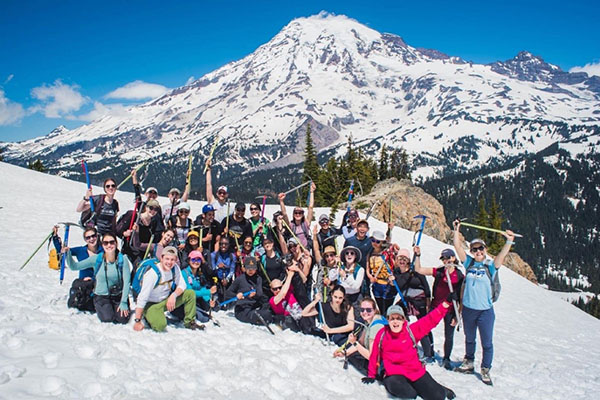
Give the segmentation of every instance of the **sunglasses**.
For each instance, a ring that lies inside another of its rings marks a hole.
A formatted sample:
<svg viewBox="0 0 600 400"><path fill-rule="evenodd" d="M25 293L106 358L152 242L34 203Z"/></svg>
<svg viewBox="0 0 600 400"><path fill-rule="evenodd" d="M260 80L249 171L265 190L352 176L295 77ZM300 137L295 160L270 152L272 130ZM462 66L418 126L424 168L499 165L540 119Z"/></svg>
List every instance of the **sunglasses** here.
<svg viewBox="0 0 600 400"><path fill-rule="evenodd" d="M289 247L287 248L291 248L289 249L297 247L297 244L293 243L289 243L287 246Z"/></svg>
<svg viewBox="0 0 600 400"><path fill-rule="evenodd" d="M397 262L400 263L400 262L404 263L408 263L410 260L403 256L402 256L398 258Z"/></svg>
<svg viewBox="0 0 600 400"><path fill-rule="evenodd" d="M322 220L324 221L320 221L319 224L321 225L325 225L329 224L329 221L327 220Z"/></svg>
<svg viewBox="0 0 600 400"><path fill-rule="evenodd" d="M158 211L159 208L154 206L149 206L148 209L150 211Z"/></svg>
<svg viewBox="0 0 600 400"><path fill-rule="evenodd" d="M105 188L116 188L116 184L107 184L106 183Z"/></svg>
<svg viewBox="0 0 600 400"><path fill-rule="evenodd" d="M304 214L304 211L300 211L302 210L298 211L294 211L293 213L296 215L300 215Z"/></svg>
<svg viewBox="0 0 600 400"><path fill-rule="evenodd" d="M225 195L228 193L224 191L218 191L217 194L220 195Z"/></svg>
<svg viewBox="0 0 600 400"><path fill-rule="evenodd" d="M375 310L374 309L369 307L363 308L361 306L360 311L361 313L365 312L366 313L371 313Z"/></svg>
<svg viewBox="0 0 600 400"><path fill-rule="evenodd" d="M481 246L478 247L474 247L469 250L473 253L481 251L484 251L485 249L485 247Z"/></svg>
<svg viewBox="0 0 600 400"><path fill-rule="evenodd" d="M157 194L157 192L152 190L153 191L149 191L148 194L158 195Z"/></svg>
<svg viewBox="0 0 600 400"><path fill-rule="evenodd" d="M260 209L256 207L250 207L250 211L259 211Z"/></svg>
<svg viewBox="0 0 600 400"><path fill-rule="evenodd" d="M335 258L335 254L329 253L327 254L325 254L325 258Z"/></svg>
<svg viewBox="0 0 600 400"><path fill-rule="evenodd" d="M441 259L444 260L450 260L452 257L451 256L449 257L442 256Z"/></svg>
<svg viewBox="0 0 600 400"><path fill-rule="evenodd" d="M371 238L372 243L378 244L385 243L385 240L380 240L372 238L372 240Z"/></svg>
<svg viewBox="0 0 600 400"><path fill-rule="evenodd" d="M251 241L247 241L242 244L246 245L251 245L254 243Z"/></svg>
<svg viewBox="0 0 600 400"><path fill-rule="evenodd" d="M178 210L178 213L183 214L188 214L191 212L188 210Z"/></svg>
<svg viewBox="0 0 600 400"><path fill-rule="evenodd" d="M190 241L193 240L197 241L200 239L196 236L194 235L192 235L188 237L188 241L189 239Z"/></svg>
<svg viewBox="0 0 600 400"><path fill-rule="evenodd" d="M282 286L277 286L279 287L272 287L271 289L273 292L278 291L282 289Z"/></svg>
<svg viewBox="0 0 600 400"><path fill-rule="evenodd" d="M388 317L388 321L399 320L399 321L403 321L406 319L403 316L399 315L392 315Z"/></svg>
<svg viewBox="0 0 600 400"><path fill-rule="evenodd" d="M239 212L243 212L241 213L245 212L245 208L241 209L237 209L234 211Z"/></svg>
<svg viewBox="0 0 600 400"><path fill-rule="evenodd" d="M356 253L353 251L347 251L346 254L346 256L350 255L352 256L356 256Z"/></svg>
<svg viewBox="0 0 600 400"><path fill-rule="evenodd" d="M105 246L111 246L116 245L116 241L114 240L110 240L106 241L102 241L102 245Z"/></svg>
<svg viewBox="0 0 600 400"><path fill-rule="evenodd" d="M197 263L201 263L202 261L202 259L200 258L194 258L190 259L190 262Z"/></svg>
<svg viewBox="0 0 600 400"><path fill-rule="evenodd" d="M87 241L97 238L98 235L96 234L92 234L94 235L86 236L83 238Z"/></svg>

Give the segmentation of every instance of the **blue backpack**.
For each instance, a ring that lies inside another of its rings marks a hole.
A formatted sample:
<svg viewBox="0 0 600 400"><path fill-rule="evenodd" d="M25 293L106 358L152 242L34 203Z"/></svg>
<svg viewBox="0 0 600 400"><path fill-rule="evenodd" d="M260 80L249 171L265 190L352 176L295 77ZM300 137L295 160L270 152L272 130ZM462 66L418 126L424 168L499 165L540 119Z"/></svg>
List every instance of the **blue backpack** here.
<svg viewBox="0 0 600 400"><path fill-rule="evenodd" d="M160 269L157 265L159 261L155 258L151 258L153 259L148 259L142 262L138 267L133 278L131 286L132 286L132 291L135 301L142 288L143 280L145 274L151 269L157 274L158 278L153 286L156 287L160 283L162 275ZM176 286L174 278L171 286L171 291L175 291Z"/></svg>
<svg viewBox="0 0 600 400"><path fill-rule="evenodd" d="M97 254L94 268L94 278L96 278L96 276L99 272L101 268L104 263L103 252L101 252ZM118 253L117 262L117 269L121 276L122 278L123 270L123 256L121 252Z"/></svg>
<svg viewBox="0 0 600 400"><path fill-rule="evenodd" d="M465 270L468 272L470 269L479 270L483 269L485 272L490 282L491 286L492 302L496 302L500 295L501 289L501 285L499 279L498 269L497 268L493 277L492 277L490 272L490 268L492 264L492 260L488 258L485 259L483 263L484 267L475 267L473 263L467 260L474 260L468 257L464 264Z"/></svg>

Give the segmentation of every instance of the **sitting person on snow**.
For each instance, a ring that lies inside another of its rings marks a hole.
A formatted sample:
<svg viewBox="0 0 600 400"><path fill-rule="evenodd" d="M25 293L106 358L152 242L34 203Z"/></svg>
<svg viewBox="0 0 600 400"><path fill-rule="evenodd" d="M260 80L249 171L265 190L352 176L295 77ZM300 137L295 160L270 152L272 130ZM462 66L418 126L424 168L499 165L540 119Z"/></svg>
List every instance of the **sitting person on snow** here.
<svg viewBox="0 0 600 400"><path fill-rule="evenodd" d="M242 322L250 323L256 325L262 325L261 318L268 324L272 321L272 315L269 308L268 298L263 294L261 277L257 273L258 264L255 257L249 256L244 259L244 267L245 273L237 277L227 291L226 294L227 299L238 297L234 309L235 317ZM245 297L244 294L250 291L254 291Z"/></svg>
<svg viewBox="0 0 600 400"><path fill-rule="evenodd" d="M164 312L173 310L183 304L185 313L184 322L185 327L192 330L203 329L203 325L199 325L195 322L196 312L196 296L194 290L188 289L177 262L178 258L178 250L172 246L168 246L162 250L160 263L156 264L157 270L153 268L148 268L143 277L141 284L141 289L137 298L135 313L135 319L134 330L139 331L145 329L141 319L142 315L154 331L162 331L166 329L167 322ZM157 260L148 260L145 262L154 262Z"/></svg>

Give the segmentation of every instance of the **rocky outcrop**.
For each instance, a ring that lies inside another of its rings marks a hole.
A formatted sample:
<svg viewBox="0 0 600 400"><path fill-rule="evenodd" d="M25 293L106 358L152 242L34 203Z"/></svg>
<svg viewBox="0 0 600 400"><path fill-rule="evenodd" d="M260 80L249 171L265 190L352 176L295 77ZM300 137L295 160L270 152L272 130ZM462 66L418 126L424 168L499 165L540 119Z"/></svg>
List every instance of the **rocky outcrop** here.
<svg viewBox="0 0 600 400"><path fill-rule="evenodd" d="M413 218L418 215L424 215L428 217L424 229L424 233L443 242L449 242L451 238L451 230L446 223L443 206L433 197L420 188L415 186L410 180L398 180L394 178L377 183L369 194L365 196L357 197L353 205L362 212L366 213L373 204L377 203L372 212L372 216L382 221L388 221L390 213L390 199L392 203L392 220L396 226L406 229L415 231L419 228L421 220Z"/></svg>
<svg viewBox="0 0 600 400"><path fill-rule="evenodd" d="M511 252L505 257L504 265L525 278L536 284L538 283L537 279L530 265L523 260L517 253Z"/></svg>
<svg viewBox="0 0 600 400"><path fill-rule="evenodd" d="M392 202L392 220L396 226L409 230L416 231L419 227L421 220L413 218L418 215L424 215L428 216L423 233L446 243L452 243L452 231L446 222L443 206L432 196L428 194L422 189L416 186L409 180L398 180L393 178L377 183L368 195L356 197L353 206L363 213L367 213L373 204L375 204L371 216L382 221L388 221L390 213L390 198ZM505 259L504 265L534 283L538 283L535 275L530 265L525 262L517 253L510 252Z"/></svg>

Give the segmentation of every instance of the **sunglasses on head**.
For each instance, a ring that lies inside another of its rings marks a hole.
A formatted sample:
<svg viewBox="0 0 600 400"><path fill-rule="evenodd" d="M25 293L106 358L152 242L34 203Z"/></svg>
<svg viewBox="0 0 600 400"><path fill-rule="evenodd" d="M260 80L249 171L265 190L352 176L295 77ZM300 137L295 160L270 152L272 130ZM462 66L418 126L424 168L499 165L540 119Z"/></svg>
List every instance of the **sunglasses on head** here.
<svg viewBox="0 0 600 400"><path fill-rule="evenodd" d="M279 287L272 287L271 289L273 292L278 291L282 289L282 286L277 286Z"/></svg>
<svg viewBox="0 0 600 400"><path fill-rule="evenodd" d="M401 321L405 320L405 318L403 316L399 315L395 314L397 315L392 315L388 317L388 321L398 320Z"/></svg>
<svg viewBox="0 0 600 400"><path fill-rule="evenodd" d="M190 261L194 263L201 263L202 261L202 259L200 258L191 258Z"/></svg>
<svg viewBox="0 0 600 400"><path fill-rule="evenodd" d="M107 184L106 183L105 188L116 188L116 184Z"/></svg>
<svg viewBox="0 0 600 400"><path fill-rule="evenodd" d="M96 234L91 234L93 235L86 236L83 238L87 241L97 238L98 235Z"/></svg>
<svg viewBox="0 0 600 400"><path fill-rule="evenodd" d="M114 240L105 240L107 241L102 241L102 244L103 246L116 245L116 241Z"/></svg>
<svg viewBox="0 0 600 400"><path fill-rule="evenodd" d="M374 311L374 309L370 307L361 307L360 310L361 313L365 312L366 313L370 313Z"/></svg>
<svg viewBox="0 0 600 400"><path fill-rule="evenodd" d="M473 253L481 251L484 251L485 249L485 247L483 246L477 246L479 247L474 247L469 250Z"/></svg>

